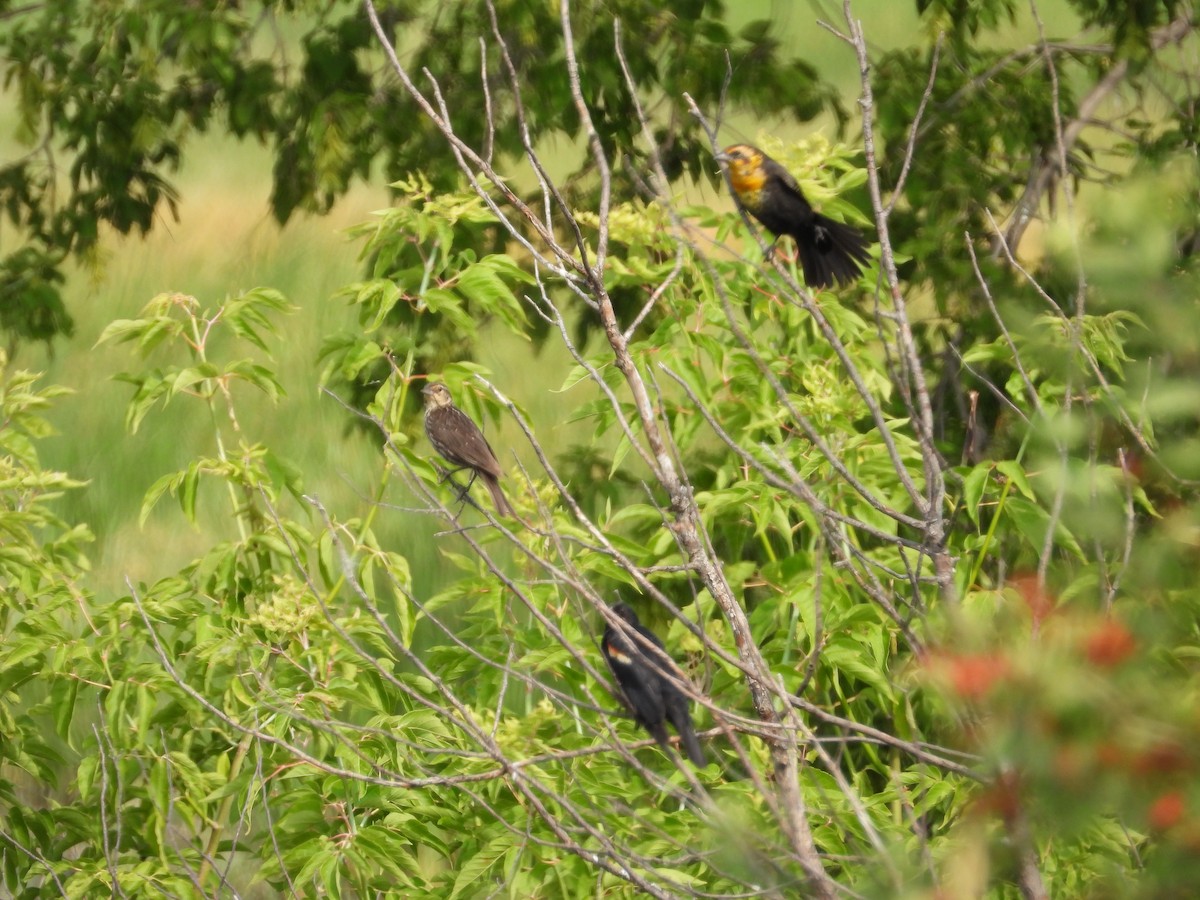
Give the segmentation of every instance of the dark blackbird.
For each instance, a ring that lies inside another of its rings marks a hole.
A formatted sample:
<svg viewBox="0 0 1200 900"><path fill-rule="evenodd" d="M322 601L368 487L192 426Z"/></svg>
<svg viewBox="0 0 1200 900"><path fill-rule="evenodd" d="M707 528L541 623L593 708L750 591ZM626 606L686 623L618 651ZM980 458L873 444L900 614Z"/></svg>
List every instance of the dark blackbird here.
<svg viewBox="0 0 1200 900"><path fill-rule="evenodd" d="M477 425L463 412L455 406L447 388L441 383L431 383L422 389L425 400L424 424L426 433L434 449L457 469L472 469L471 481L467 485L467 491L477 476L481 478L492 496L497 514L501 516L514 516L514 511L500 488L499 481L502 471L496 456Z"/></svg>
<svg viewBox="0 0 1200 900"><path fill-rule="evenodd" d="M688 698L670 678L683 679L682 675L665 654L661 656L643 645L633 636L607 625L602 638L602 651L622 690L637 720L665 749L669 745L665 722L669 721L678 733L688 757L698 768L708 764L691 721ZM612 608L613 613L654 646L663 650L663 644L652 632L642 626L635 612L625 603L617 603Z"/></svg>
<svg viewBox="0 0 1200 900"><path fill-rule="evenodd" d="M811 287L822 288L855 280L869 259L869 242L852 227L835 221L813 210L793 176L782 166L757 148L747 145L732 145L716 156L717 161L727 164L730 181L741 205L775 236L788 235L795 239L806 283Z"/></svg>

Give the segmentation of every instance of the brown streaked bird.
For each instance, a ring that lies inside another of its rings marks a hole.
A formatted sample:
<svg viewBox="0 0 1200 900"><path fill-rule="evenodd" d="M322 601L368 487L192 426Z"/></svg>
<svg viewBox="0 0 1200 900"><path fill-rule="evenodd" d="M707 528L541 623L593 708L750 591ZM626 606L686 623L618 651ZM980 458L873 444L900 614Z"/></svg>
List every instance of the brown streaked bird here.
<svg viewBox="0 0 1200 900"><path fill-rule="evenodd" d="M740 204L776 237L789 234L796 242L805 280L810 287L822 288L855 280L869 260L869 242L851 226L837 222L815 211L804 196L795 178L780 164L752 145L739 144L727 147L715 158L727 166L730 181Z"/></svg>
<svg viewBox="0 0 1200 900"><path fill-rule="evenodd" d="M663 644L654 633L642 626L634 610L623 602L612 605L611 611L628 626L627 632L607 624L601 642L601 649L636 719L665 750L669 745L665 723L670 722L679 734L684 750L695 766L703 768L707 762L691 720L688 698L675 682L684 677L667 655ZM634 635L640 636L657 650L651 649Z"/></svg>
<svg viewBox="0 0 1200 900"><path fill-rule="evenodd" d="M492 497L498 516L514 516L514 511L501 489L499 482L502 470L495 454L477 425L463 412L454 405L451 395L444 384L433 382L421 389L425 399L424 425L427 436L435 450L457 470L468 469L472 471L471 479L464 491L464 495L476 478L481 478Z"/></svg>

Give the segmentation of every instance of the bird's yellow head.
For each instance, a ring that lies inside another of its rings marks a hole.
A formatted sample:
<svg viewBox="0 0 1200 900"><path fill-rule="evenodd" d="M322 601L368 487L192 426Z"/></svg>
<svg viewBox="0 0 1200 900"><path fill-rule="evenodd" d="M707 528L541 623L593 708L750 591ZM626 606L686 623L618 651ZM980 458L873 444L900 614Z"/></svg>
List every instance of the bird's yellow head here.
<svg viewBox="0 0 1200 900"><path fill-rule="evenodd" d="M749 197L757 195L762 188L767 178L766 169L764 163L766 158L762 151L750 145L740 144L727 147L715 159L726 164L733 188L744 201Z"/></svg>
<svg viewBox="0 0 1200 900"><path fill-rule="evenodd" d="M422 393L424 396L426 409L432 409L444 407L452 405L452 398L446 386L440 383L435 382L431 382L422 389Z"/></svg>

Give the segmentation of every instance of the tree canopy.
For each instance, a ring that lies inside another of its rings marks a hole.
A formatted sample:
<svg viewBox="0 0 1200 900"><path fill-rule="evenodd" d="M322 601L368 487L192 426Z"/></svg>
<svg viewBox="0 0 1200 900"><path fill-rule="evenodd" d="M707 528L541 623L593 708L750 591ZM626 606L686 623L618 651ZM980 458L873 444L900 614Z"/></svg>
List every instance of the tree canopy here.
<svg viewBox="0 0 1200 900"><path fill-rule="evenodd" d="M41 463L48 413L62 391L10 366L4 377L0 506L0 864L11 896L577 896L1188 897L1200 882L1197 533L1200 191L1193 7L1183 0L915 2L921 31L883 48L858 3L795 11L862 75L848 94L789 52L777 22L747 19L721 2L538 4L508 1L175 4L171 1L0 4L6 86L28 154L0 168L10 242L0 250L0 320L13 348L70 333L68 259L93 261L111 233L148 232L175 207L173 176L197 132L218 130L271 147L274 217L325 211L358 179L391 184L395 202L356 229L363 274L334 297L357 311L359 327L327 336L310 382L379 453L374 471L346 471L361 499L344 509L311 490L307 461L263 440L254 403L292 407L275 370L294 305L272 284L211 299L168 290L104 330L101 343L128 347L129 430L184 405L212 427L185 467L162 473L142 502L142 521L173 499L185 527L208 496L228 513L192 564L110 595L90 582L89 523L64 519L57 498L90 487ZM853 286L813 293L788 251L731 204L714 153L735 140L755 142L792 172L815 207L873 236L872 265ZM630 604L674 659L710 764L697 768L637 727L598 646L617 599ZM420 388L438 379L492 441L516 515L497 517L485 490L446 470L421 433ZM745 127L753 121L792 125L821 116L835 132L798 141ZM506 367L480 363L482 346L507 339Z"/></svg>

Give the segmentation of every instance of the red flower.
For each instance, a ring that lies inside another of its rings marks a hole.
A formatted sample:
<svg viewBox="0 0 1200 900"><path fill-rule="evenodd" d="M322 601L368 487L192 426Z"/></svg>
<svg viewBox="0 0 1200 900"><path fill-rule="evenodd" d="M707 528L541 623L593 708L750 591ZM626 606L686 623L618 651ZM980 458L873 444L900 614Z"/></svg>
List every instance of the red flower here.
<svg viewBox="0 0 1200 900"><path fill-rule="evenodd" d="M1037 576L1031 573L1015 575L1009 581L1009 585L1016 590L1029 608L1035 626L1039 624L1053 611L1056 599L1039 584Z"/></svg>
<svg viewBox="0 0 1200 900"><path fill-rule="evenodd" d="M1010 668L1008 660L997 653L945 657L944 661L952 690L961 697L968 700L980 700L1001 680L1008 675Z"/></svg>
<svg viewBox="0 0 1200 900"><path fill-rule="evenodd" d="M1180 822L1185 812L1185 806L1184 799L1179 791L1170 791L1159 796L1150 806L1147 817L1150 827L1156 830L1167 830Z"/></svg>
<svg viewBox="0 0 1200 900"><path fill-rule="evenodd" d="M1084 652L1093 665L1100 667L1113 667L1125 661L1136 649L1136 640L1122 622L1115 619L1105 619L1084 641Z"/></svg>

